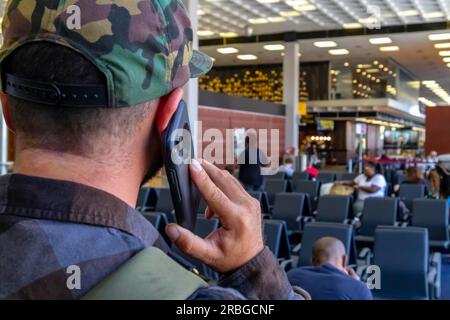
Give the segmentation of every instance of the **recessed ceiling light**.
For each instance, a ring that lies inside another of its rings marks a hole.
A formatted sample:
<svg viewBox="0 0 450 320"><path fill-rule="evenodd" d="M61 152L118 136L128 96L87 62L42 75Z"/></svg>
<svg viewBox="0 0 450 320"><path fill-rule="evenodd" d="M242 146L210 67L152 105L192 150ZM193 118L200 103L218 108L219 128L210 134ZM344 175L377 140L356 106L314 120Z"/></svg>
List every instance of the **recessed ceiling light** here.
<svg viewBox="0 0 450 320"><path fill-rule="evenodd" d="M281 44L271 44L269 45L265 45L262 47L266 50L271 51L280 51L284 50L285 46Z"/></svg>
<svg viewBox="0 0 450 320"><path fill-rule="evenodd" d="M435 48L440 49L450 48L450 43L438 43L434 45Z"/></svg>
<svg viewBox="0 0 450 320"><path fill-rule="evenodd" d="M242 54L244 55L239 55L236 57L240 60L256 60L259 58L255 55L251 54Z"/></svg>
<svg viewBox="0 0 450 320"><path fill-rule="evenodd" d="M450 56L450 51L446 50L447 51L441 51L440 50L439 55L443 57L447 57Z"/></svg>
<svg viewBox="0 0 450 320"><path fill-rule="evenodd" d="M216 49L218 50L216 51L222 54L231 54L239 52L239 50L235 48L231 47L226 47L222 48Z"/></svg>
<svg viewBox="0 0 450 320"><path fill-rule="evenodd" d="M197 32L198 36L210 36L214 35L214 32L213 32L209 30L198 30Z"/></svg>
<svg viewBox="0 0 450 320"><path fill-rule="evenodd" d="M344 23L343 26L343 28L348 29L356 29L364 27L361 25L363 24L357 23Z"/></svg>
<svg viewBox="0 0 450 320"><path fill-rule="evenodd" d="M335 55L348 55L349 53L350 52L346 49L332 49L328 51L330 53L328 54Z"/></svg>
<svg viewBox="0 0 450 320"><path fill-rule="evenodd" d="M217 60L213 57L210 57L210 59L214 62Z"/></svg>
<svg viewBox="0 0 450 320"><path fill-rule="evenodd" d="M349 67L350 65L350 63L349 62L345 62L344 65L344 67Z"/></svg>
<svg viewBox="0 0 450 320"><path fill-rule="evenodd" d="M299 12L294 10L292 11L284 11L280 12L280 15L284 17L294 17L299 16L302 14Z"/></svg>
<svg viewBox="0 0 450 320"><path fill-rule="evenodd" d="M429 40L433 41L448 40L450 39L450 33L442 33L438 34L431 34L428 36Z"/></svg>
<svg viewBox="0 0 450 320"><path fill-rule="evenodd" d="M337 43L333 41L316 41L318 42L314 42L314 46L321 48L337 47Z"/></svg>
<svg viewBox="0 0 450 320"><path fill-rule="evenodd" d="M233 32L222 32L218 34L220 35L220 36L224 38L226 38L237 37L238 35L237 33Z"/></svg>
<svg viewBox="0 0 450 320"><path fill-rule="evenodd" d="M423 14L424 18L428 19L444 17L445 15L444 13L440 11L435 11L437 12L431 12L425 13Z"/></svg>
<svg viewBox="0 0 450 320"><path fill-rule="evenodd" d="M387 46L385 47L380 47L380 51L384 52L388 52L397 51L399 50L399 47L397 46Z"/></svg>
<svg viewBox="0 0 450 320"><path fill-rule="evenodd" d="M199 9L197 11L197 15L201 16L206 14L203 10Z"/></svg>
<svg viewBox="0 0 450 320"><path fill-rule="evenodd" d="M251 18L253 19L249 19L248 22L252 24L265 24L269 22L266 18Z"/></svg>
<svg viewBox="0 0 450 320"><path fill-rule="evenodd" d="M270 22L275 23L287 21L285 20L287 19L281 16L276 16L274 17L269 17L266 19Z"/></svg>
<svg viewBox="0 0 450 320"><path fill-rule="evenodd" d="M369 64L358 64L357 67L360 68L369 68L372 66Z"/></svg>
<svg viewBox="0 0 450 320"><path fill-rule="evenodd" d="M443 58L443 61L447 63L450 62L450 57L447 57Z"/></svg>
<svg viewBox="0 0 450 320"><path fill-rule="evenodd" d="M301 12L304 11L312 11L316 10L316 7L315 6L311 4L306 4L308 5L303 5L294 7L294 9Z"/></svg>
<svg viewBox="0 0 450 320"><path fill-rule="evenodd" d="M406 10L404 11L400 11L399 10L398 15L403 17L412 16L416 16L420 14L418 10Z"/></svg>
<svg viewBox="0 0 450 320"><path fill-rule="evenodd" d="M255 0L258 2L264 4L273 3L277 3L281 1L279 0Z"/></svg>
<svg viewBox="0 0 450 320"><path fill-rule="evenodd" d="M369 41L370 43L375 45L382 44L388 44L392 43L392 40L388 37L381 37L379 38L373 38L369 39Z"/></svg>
<svg viewBox="0 0 450 320"><path fill-rule="evenodd" d="M447 63L447 67L449 67L450 69L450 63Z"/></svg>

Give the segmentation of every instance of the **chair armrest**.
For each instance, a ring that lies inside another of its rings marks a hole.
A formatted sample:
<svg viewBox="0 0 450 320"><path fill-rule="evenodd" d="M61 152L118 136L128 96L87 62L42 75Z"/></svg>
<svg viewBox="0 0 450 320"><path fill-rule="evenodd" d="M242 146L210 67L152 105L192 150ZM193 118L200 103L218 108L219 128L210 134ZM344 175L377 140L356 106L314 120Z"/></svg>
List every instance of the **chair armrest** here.
<svg viewBox="0 0 450 320"><path fill-rule="evenodd" d="M300 242L299 244L295 246L292 250L293 255L294 254L298 254L299 253L301 249L301 245L302 245Z"/></svg>
<svg viewBox="0 0 450 320"><path fill-rule="evenodd" d="M429 262L430 266L429 267L428 278L427 278L430 290L430 295L431 299L436 299L440 298L441 294L441 270L442 258L441 253L435 252L437 253L433 253L430 255Z"/></svg>
<svg viewBox="0 0 450 320"><path fill-rule="evenodd" d="M282 260L281 258L282 261L279 261L280 265L286 272L290 270L293 266L293 261L294 263L293 259Z"/></svg>
<svg viewBox="0 0 450 320"><path fill-rule="evenodd" d="M271 220L272 219L272 215L270 214L262 214L262 218L265 220Z"/></svg>

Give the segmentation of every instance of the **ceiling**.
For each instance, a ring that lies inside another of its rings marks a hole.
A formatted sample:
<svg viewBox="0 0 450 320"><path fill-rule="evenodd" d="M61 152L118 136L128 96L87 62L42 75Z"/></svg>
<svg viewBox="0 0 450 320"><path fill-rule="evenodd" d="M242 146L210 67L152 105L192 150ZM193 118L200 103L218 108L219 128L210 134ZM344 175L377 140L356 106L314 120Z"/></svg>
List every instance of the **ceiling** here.
<svg viewBox="0 0 450 320"><path fill-rule="evenodd" d="M256 34L263 34L290 31L302 32L323 30L356 28L367 27L371 29L386 26L436 22L450 20L450 0L445 0L199 0L199 30L209 31L209 35L201 38L215 38L220 37L220 33L227 32L232 32L242 36L246 35L245 28L250 25Z"/></svg>
<svg viewBox="0 0 450 320"><path fill-rule="evenodd" d="M200 0L199 30L215 32L213 36L199 38L204 39L221 38L220 32L234 32L240 36L245 35L245 26L251 25L255 35L294 31L301 32L345 29L346 24L366 22L362 19L369 17L367 6L375 5L380 8L381 27L386 26L436 22L450 20L450 0L307 0L299 0L298 3L313 6L314 10L301 12L299 6L292 6L293 2L286 0ZM450 93L450 69L439 54L439 50L450 50L450 49L437 49L433 46L437 43L450 43L450 39L445 41L432 41L427 37L431 34L449 32L445 30L432 31L350 36L330 38L299 40L302 62L322 61L331 61L336 63L349 62L350 64L367 63L373 60L391 58L408 70L414 78L421 81L434 80L445 90ZM239 43L226 46L238 49L238 53L225 55L218 53L217 49L226 45L204 46L200 49L213 57L217 66L283 63L282 51L268 51L263 48L266 43ZM286 17L286 21L277 23L251 24L248 20L283 16L283 12L296 11L301 15L293 17ZM443 100L424 87L422 95L438 104L444 104ZM313 43L320 40L334 41L338 45L334 48L317 48ZM389 37L393 43L383 45L374 45L370 43L369 38ZM348 50L350 54L343 56L332 56L328 51L335 48ZM259 58L254 61L243 61L236 58L242 54L253 54ZM380 52L381 46L398 46L400 50L393 52ZM365 23L358 27L370 27ZM279 1L274 3L259 3L264 2Z"/></svg>

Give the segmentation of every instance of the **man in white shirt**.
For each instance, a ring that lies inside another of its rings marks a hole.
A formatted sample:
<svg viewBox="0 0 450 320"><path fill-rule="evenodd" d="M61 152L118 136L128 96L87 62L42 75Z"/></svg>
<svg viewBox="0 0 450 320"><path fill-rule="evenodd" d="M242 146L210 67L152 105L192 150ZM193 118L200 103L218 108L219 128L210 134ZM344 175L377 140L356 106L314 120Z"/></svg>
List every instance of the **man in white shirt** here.
<svg viewBox="0 0 450 320"><path fill-rule="evenodd" d="M344 181L339 183L352 186L358 191L358 195L357 199L354 204L354 212L356 216L359 216L363 210L364 204L364 200L370 197L384 197L387 184L385 179L383 175L376 173L376 167L374 163L366 162L364 168L364 173L356 177L354 181Z"/></svg>

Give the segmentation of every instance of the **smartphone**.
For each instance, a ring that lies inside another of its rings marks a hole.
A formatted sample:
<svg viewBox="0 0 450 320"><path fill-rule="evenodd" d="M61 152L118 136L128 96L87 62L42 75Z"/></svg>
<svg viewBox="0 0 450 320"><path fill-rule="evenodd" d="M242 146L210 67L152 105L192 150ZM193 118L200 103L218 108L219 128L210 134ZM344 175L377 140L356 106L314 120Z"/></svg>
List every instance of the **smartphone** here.
<svg viewBox="0 0 450 320"><path fill-rule="evenodd" d="M177 223L188 230L193 231L195 227L199 204L200 196L198 190L191 180L189 169L189 164L194 156L194 146L191 133L187 105L182 99L177 109L169 123L167 128L161 133L162 143L162 149L165 169L169 184L176 216Z"/></svg>

